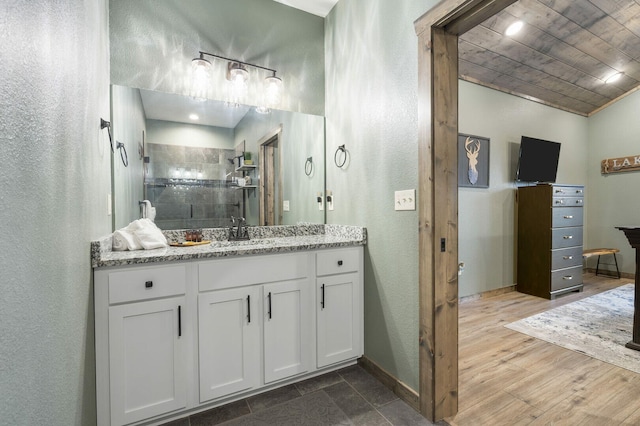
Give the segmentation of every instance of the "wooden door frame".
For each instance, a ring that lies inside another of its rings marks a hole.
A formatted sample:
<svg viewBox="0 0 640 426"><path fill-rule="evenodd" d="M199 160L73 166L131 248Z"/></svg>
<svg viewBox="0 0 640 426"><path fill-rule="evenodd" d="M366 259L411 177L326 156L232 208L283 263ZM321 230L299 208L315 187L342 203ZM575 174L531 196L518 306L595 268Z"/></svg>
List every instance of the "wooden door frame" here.
<svg viewBox="0 0 640 426"><path fill-rule="evenodd" d="M265 216L266 216L264 199L265 191L265 184L264 173L266 169L266 145L275 138L277 138L278 150L278 157L279 169L275 184L278 188L278 198L276 202L280 206L278 210L279 214L277 222L281 225L283 221L282 205L283 203L283 182L282 145L283 141L281 135L282 135L283 125L281 124L270 131L258 141L260 165L260 173L263 174L259 180L259 224L260 226L264 225Z"/></svg>
<svg viewBox="0 0 640 426"><path fill-rule="evenodd" d="M419 176L419 380L420 410L423 416L434 422L456 415L458 408L458 203L457 160L458 112L458 36L502 10L517 0L443 0L414 22L418 41Z"/></svg>

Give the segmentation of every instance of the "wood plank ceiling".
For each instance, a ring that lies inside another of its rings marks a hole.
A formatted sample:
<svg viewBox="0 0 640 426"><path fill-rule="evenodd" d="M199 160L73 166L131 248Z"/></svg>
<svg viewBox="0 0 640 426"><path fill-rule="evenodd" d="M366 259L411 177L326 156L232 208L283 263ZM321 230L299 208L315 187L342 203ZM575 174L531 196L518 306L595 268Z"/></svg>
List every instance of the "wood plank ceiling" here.
<svg viewBox="0 0 640 426"><path fill-rule="evenodd" d="M496 15L459 37L459 75L463 79L587 117L640 87L640 0L519 0ZM504 35L506 28L517 19L525 24L520 32L512 36ZM617 72L623 72L622 78L613 83L605 84L604 79Z"/></svg>

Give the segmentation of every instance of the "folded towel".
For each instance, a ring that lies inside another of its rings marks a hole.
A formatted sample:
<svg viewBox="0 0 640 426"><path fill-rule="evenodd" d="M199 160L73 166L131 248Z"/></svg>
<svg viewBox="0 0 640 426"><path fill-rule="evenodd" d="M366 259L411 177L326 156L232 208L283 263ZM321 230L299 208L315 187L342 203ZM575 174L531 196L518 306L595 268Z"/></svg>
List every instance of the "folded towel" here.
<svg viewBox="0 0 640 426"><path fill-rule="evenodd" d="M112 249L116 251L129 250L152 249L164 247L168 247L168 242L160 229L149 219L140 219L130 223L128 226L113 233L112 242Z"/></svg>
<svg viewBox="0 0 640 426"><path fill-rule="evenodd" d="M133 233L138 241L144 249L154 249L168 246L168 242L160 229L154 224L152 220L147 218L148 219L140 219L131 223L128 227Z"/></svg>
<svg viewBox="0 0 640 426"><path fill-rule="evenodd" d="M141 244L137 240L134 234L124 228L125 229L118 230L114 232L112 240L112 248L114 251L135 250L139 250L143 248Z"/></svg>

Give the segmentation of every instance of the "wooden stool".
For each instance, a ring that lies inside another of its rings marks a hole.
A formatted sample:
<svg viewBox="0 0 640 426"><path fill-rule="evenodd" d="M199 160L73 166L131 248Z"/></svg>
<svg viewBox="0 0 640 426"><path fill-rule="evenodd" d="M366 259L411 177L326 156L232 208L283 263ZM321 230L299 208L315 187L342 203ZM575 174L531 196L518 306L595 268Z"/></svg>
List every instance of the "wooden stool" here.
<svg viewBox="0 0 640 426"><path fill-rule="evenodd" d="M599 275L598 274L599 268L600 256L603 255L612 254L614 258L617 274L617 278L620 279L621 275L618 266L616 255L619 251L619 249L611 248L597 248L595 249L589 249L583 251L583 258L587 258L591 256L597 255L598 258L595 276Z"/></svg>

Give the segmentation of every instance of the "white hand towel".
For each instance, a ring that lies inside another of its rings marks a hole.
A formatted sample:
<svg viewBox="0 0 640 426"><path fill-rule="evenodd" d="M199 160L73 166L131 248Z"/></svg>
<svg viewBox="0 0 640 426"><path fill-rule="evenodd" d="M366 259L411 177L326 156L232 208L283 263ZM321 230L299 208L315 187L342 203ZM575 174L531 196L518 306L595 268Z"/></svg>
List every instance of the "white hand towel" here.
<svg viewBox="0 0 640 426"><path fill-rule="evenodd" d="M132 223L126 228L135 235L136 239L144 249L152 249L166 247L168 246L168 242L160 229L149 219L138 219Z"/></svg>
<svg viewBox="0 0 640 426"><path fill-rule="evenodd" d="M112 249L115 251L134 250L138 250L143 248L141 244L137 240L133 233L125 229L114 231L112 238Z"/></svg>

